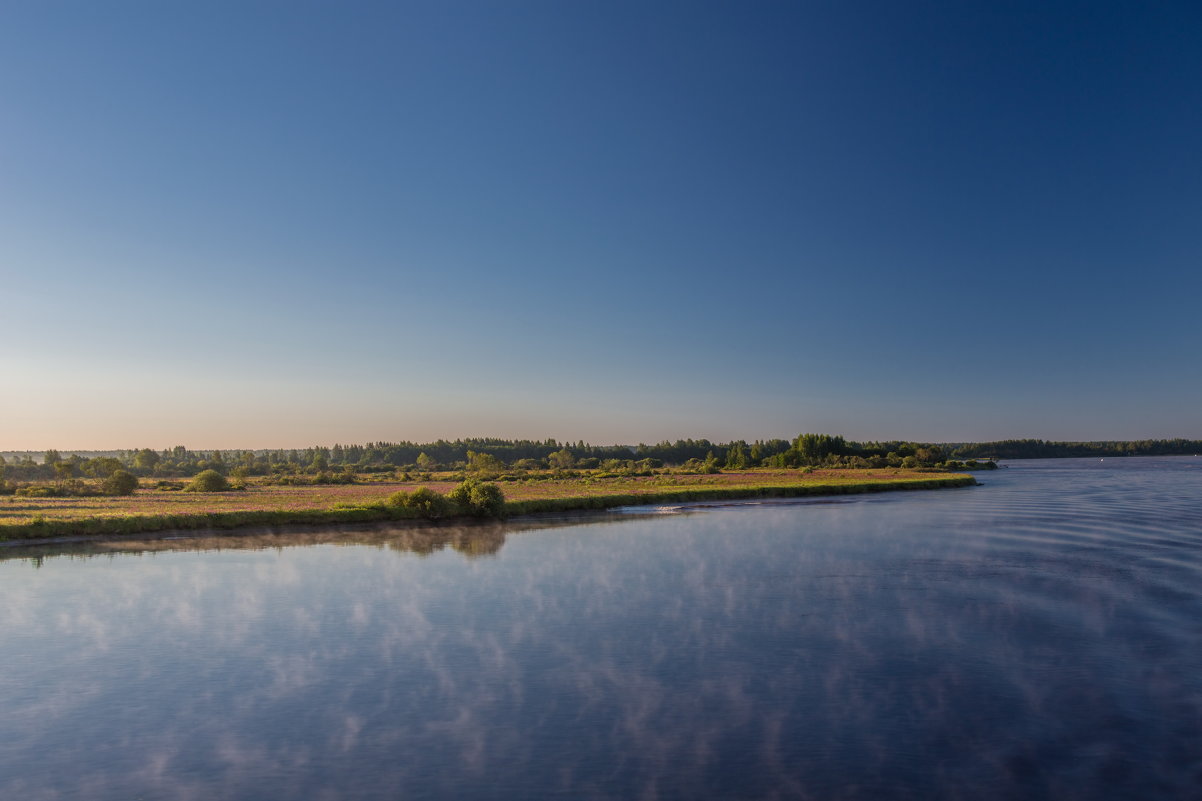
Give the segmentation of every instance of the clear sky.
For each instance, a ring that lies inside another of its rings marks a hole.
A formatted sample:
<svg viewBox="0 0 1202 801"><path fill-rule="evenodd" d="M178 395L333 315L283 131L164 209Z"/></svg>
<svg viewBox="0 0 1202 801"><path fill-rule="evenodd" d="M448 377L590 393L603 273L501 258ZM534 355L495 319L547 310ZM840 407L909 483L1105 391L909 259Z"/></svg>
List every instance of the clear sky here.
<svg viewBox="0 0 1202 801"><path fill-rule="evenodd" d="M301 447L318 443L498 436L632 443L682 437L759 438L822 430L855 439L1202 438L1202 10L1199 2L535 2L13 2L0 6L0 449Z"/></svg>

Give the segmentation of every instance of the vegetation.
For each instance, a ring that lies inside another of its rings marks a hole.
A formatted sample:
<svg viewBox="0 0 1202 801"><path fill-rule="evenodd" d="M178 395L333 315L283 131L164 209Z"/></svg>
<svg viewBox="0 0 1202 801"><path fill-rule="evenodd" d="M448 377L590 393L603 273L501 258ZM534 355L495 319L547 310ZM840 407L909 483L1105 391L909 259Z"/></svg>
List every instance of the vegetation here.
<svg viewBox="0 0 1202 801"><path fill-rule="evenodd" d="M389 496L388 503L395 508L409 510L419 517L434 520L447 516L451 511L452 505L446 496L442 495L427 487L420 487L412 492L399 491Z"/></svg>
<svg viewBox="0 0 1202 801"><path fill-rule="evenodd" d="M102 482L102 487L104 492L109 495L120 496L132 495L138 486L138 479L130 473L124 470L116 470Z"/></svg>
<svg viewBox="0 0 1202 801"><path fill-rule="evenodd" d="M959 458L978 458L985 457L1003 459L1128 456L1190 455L1202 453L1202 440L1175 439L1161 440L1071 442L1046 441L1037 439L1021 439L981 443L964 443L951 446L952 454Z"/></svg>
<svg viewBox="0 0 1202 801"><path fill-rule="evenodd" d="M480 438L419 444L378 442L361 445L316 446L291 450L190 450L181 445L158 452L148 448L97 453L51 451L0 454L0 493L11 492L23 484L55 485L54 493L70 492L71 480L102 480L121 469L138 478L160 480L187 479L207 470L240 480L255 478L278 484L342 484L359 480L452 472L494 481L503 477L596 470L621 474L644 473L667 466L699 473L757 468L851 467L858 468L955 466L944 463L972 460L1083 456L1202 454L1202 441L1188 439L1085 442L1054 442L1032 439L980 443L854 442L837 435L805 433L791 440L778 439L719 443L703 438L653 444L597 446L584 443Z"/></svg>
<svg viewBox="0 0 1202 801"><path fill-rule="evenodd" d="M193 451L181 446L159 451L147 448L108 452L0 453L0 538L105 532L131 533L164 529L391 519L497 518L512 514L646 503L936 486L972 480L946 473L995 468L992 458L1190 454L1202 452L1202 441L1180 439L1119 442L1048 442L1032 439L982 443L852 442L838 435L805 433L793 439L720 442L690 439L633 446L595 446L584 443L480 438L419 444L383 442L290 450Z"/></svg>
<svg viewBox="0 0 1202 801"><path fill-rule="evenodd" d="M959 486L974 483L970 476L926 473L896 469L874 470L834 469L774 470L764 469L690 474L668 467L642 475L617 475L597 469L589 471L546 471L500 484L449 471L399 482L393 477L335 485L280 485L252 479L242 492L180 492L178 483L160 488L146 486L129 495L98 498L22 495L0 498L0 539L24 539L70 535L129 534L176 529L212 529L305 523L317 524L397 520L442 521L460 517L495 518L508 515L706 500L836 494Z"/></svg>
<svg viewBox="0 0 1202 801"><path fill-rule="evenodd" d="M207 469L197 474L184 489L185 492L223 492L231 489L229 482L222 474L212 469Z"/></svg>
<svg viewBox="0 0 1202 801"><path fill-rule="evenodd" d="M290 450L191 451L181 445L160 452L147 448L109 452L0 453L0 539L163 530L400 519L440 521L456 517L497 518L514 514L646 504L957 486L973 483L971 477L947 473L995 468L992 458L1019 458L1190 454L1202 452L1202 441L1187 439L1091 442L1048 442L1033 439L980 443L853 442L836 435L804 433L795 438L718 443L703 439L628 446L481 438L420 444L383 442Z"/></svg>
<svg viewBox="0 0 1202 801"><path fill-rule="evenodd" d="M503 517L505 513L504 495L496 484L485 483L477 479L468 479L449 493L448 498L462 514L479 517Z"/></svg>

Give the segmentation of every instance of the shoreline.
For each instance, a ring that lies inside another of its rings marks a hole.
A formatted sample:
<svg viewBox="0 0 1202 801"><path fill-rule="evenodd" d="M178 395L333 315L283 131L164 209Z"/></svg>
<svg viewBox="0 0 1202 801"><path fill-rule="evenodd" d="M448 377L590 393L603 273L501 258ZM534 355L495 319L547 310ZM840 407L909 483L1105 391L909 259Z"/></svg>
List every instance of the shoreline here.
<svg viewBox="0 0 1202 801"><path fill-rule="evenodd" d="M317 526L386 523L401 523L421 528L468 523L482 519L461 515L429 520L407 509L380 504L347 508L292 510L259 510L197 514L94 517L71 520L46 520L0 527L0 547L83 543L153 535L156 539L206 532L210 535L233 536L260 534L279 526ZM979 484L972 475L954 474L938 477L850 483L810 484L751 487L690 487L655 493L583 496L505 501L505 518L526 518L542 514L560 514L570 512L600 512L623 507L766 498L820 497L898 491L916 491L973 486Z"/></svg>

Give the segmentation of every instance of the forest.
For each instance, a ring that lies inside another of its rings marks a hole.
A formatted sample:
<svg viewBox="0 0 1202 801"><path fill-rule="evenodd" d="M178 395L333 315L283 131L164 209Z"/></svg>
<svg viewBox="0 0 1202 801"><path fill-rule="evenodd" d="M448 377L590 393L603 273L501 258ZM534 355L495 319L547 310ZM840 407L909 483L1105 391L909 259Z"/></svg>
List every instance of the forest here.
<svg viewBox="0 0 1202 801"><path fill-rule="evenodd" d="M0 492L9 482L87 478L104 479L121 470L142 478L188 478L209 470L236 478L273 477L286 483L289 476L321 476L330 483L353 481L356 474L451 471L498 475L507 472L594 470L626 473L672 467L705 472L758 468L847 467L851 468L926 467L969 469L993 465L972 463L977 460L1065 457L1193 454L1202 452L1202 441L1182 439L1129 441L1061 442L1027 439L979 443L855 442L838 435L806 433L791 439L715 442L705 439L685 439L632 446L493 438L438 440L430 443L380 442L283 450L191 450L181 445L160 451L148 448L106 452L29 452L0 454Z"/></svg>
<svg viewBox="0 0 1202 801"><path fill-rule="evenodd" d="M1148 439L1136 441L1098 441L1080 442L1048 441L1037 439L1019 439L980 443L964 443L952 446L952 454L959 458L982 458L1015 459L1126 456L1194 455L1202 453L1202 440L1176 439Z"/></svg>

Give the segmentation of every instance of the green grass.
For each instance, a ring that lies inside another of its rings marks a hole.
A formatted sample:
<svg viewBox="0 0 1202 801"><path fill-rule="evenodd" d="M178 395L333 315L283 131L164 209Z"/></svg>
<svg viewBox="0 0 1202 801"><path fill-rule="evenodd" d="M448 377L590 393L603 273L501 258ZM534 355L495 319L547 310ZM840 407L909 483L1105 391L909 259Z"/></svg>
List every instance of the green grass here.
<svg viewBox="0 0 1202 801"><path fill-rule="evenodd" d="M507 501L506 510L513 515L613 508L623 506L646 505L726 500L742 500L760 498L784 498L814 496L830 496L904 490L916 490L971 486L976 483L972 476L958 475L888 482L822 483L800 485L737 487L686 487L658 492L635 494L611 494Z"/></svg>
<svg viewBox="0 0 1202 801"><path fill-rule="evenodd" d="M444 493L454 487L453 483L378 483L337 487L253 487L244 492L182 494L140 490L134 496L99 498L0 498L0 540L15 540L136 534L180 530L216 530L304 524L316 525L423 519L420 510L392 505L386 499L395 491L428 487ZM709 476L658 475L638 478L587 476L576 478L504 483L506 516L686 502L835 495L968 486L977 483L970 475L917 473L910 471L829 470L814 472L755 470Z"/></svg>

